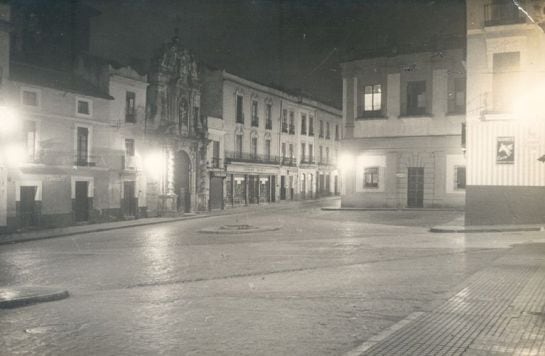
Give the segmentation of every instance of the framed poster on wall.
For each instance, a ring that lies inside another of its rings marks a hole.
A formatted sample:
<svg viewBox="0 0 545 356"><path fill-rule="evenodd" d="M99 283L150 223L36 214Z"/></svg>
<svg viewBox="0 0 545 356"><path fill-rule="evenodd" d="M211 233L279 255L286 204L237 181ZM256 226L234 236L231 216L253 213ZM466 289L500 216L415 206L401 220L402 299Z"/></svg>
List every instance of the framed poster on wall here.
<svg viewBox="0 0 545 356"><path fill-rule="evenodd" d="M501 164L514 164L515 144L514 137L498 137L496 147L496 163Z"/></svg>

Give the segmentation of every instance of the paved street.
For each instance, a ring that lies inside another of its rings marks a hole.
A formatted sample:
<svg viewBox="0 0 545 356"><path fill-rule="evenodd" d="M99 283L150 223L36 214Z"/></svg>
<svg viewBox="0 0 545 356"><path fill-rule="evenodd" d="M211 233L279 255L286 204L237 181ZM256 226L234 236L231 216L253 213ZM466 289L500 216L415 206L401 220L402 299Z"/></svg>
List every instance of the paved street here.
<svg viewBox="0 0 545 356"><path fill-rule="evenodd" d="M70 291L69 299L0 311L0 354L78 355L83 354L116 355L152 354L182 355L326 355L347 353L416 312L432 315L458 296L460 291L479 280L498 277L489 273L498 261L509 260L515 250L519 265L525 264L524 256L544 250L545 236L544 232L457 234L434 234L428 232L429 227L446 223L458 217L461 213L441 211L322 211L319 205L333 205L332 200L318 203L299 203L239 211L235 214L0 246L0 286L33 285L60 287ZM259 226L280 226L280 230L241 235L201 234L198 230L224 224L249 224ZM504 277L517 279L517 274Z"/></svg>

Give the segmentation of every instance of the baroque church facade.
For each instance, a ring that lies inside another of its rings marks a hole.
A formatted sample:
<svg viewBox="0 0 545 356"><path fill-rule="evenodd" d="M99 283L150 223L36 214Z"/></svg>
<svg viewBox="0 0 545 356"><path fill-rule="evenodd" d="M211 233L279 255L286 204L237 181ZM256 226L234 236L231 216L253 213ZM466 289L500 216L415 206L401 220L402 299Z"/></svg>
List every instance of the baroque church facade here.
<svg viewBox="0 0 545 356"><path fill-rule="evenodd" d="M207 137L207 125L205 117L201 115L201 85L196 58L186 49L181 44L178 36L174 36L171 41L166 44L153 59L148 77L149 82L147 102L148 106L147 115L147 126L148 134L155 138L162 146L162 157L165 161L159 199L160 203L159 211L162 215L166 214L201 210L207 210L208 202L206 161Z"/></svg>

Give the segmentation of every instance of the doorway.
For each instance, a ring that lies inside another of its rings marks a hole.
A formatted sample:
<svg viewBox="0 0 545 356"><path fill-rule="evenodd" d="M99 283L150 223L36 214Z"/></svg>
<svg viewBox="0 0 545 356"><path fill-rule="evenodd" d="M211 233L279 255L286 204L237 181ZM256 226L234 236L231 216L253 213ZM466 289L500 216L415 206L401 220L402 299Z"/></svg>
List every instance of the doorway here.
<svg viewBox="0 0 545 356"><path fill-rule="evenodd" d="M223 177L218 177L212 176L210 179L210 209L223 209Z"/></svg>
<svg viewBox="0 0 545 356"><path fill-rule="evenodd" d="M285 200L286 198L286 178L283 174L280 178L280 200Z"/></svg>
<svg viewBox="0 0 545 356"><path fill-rule="evenodd" d="M174 182L175 193L177 196L177 211L187 213L191 211L191 192L190 187L191 182L190 178L191 168L191 163L190 158L185 151L178 151L175 155Z"/></svg>
<svg viewBox="0 0 545 356"><path fill-rule="evenodd" d="M36 203L35 196L36 198L37 186L20 186L20 223L22 227L28 227L37 225Z"/></svg>
<svg viewBox="0 0 545 356"><path fill-rule="evenodd" d="M75 181L75 194L74 211L75 215L74 217L76 222L88 221L89 213L88 183L87 181Z"/></svg>
<svg viewBox="0 0 545 356"><path fill-rule="evenodd" d="M124 207L124 216L131 216L136 217L137 204L135 196L135 181L126 181L123 183L124 195L123 193Z"/></svg>
<svg viewBox="0 0 545 356"><path fill-rule="evenodd" d="M407 203L408 208L423 208L424 186L424 167L408 167L408 180Z"/></svg>

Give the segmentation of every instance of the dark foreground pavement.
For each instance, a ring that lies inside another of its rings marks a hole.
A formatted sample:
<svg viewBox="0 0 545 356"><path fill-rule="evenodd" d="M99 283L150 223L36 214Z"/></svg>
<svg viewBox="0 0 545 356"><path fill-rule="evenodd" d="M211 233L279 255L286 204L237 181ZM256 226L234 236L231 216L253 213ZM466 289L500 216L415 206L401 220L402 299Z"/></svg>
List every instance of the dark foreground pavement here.
<svg viewBox="0 0 545 356"><path fill-rule="evenodd" d="M0 354L105 355L218 355L324 355L369 352L380 354L384 343L402 338L388 338L393 332L406 333L405 324L420 323L409 329L426 331L425 324L437 325L434 330L449 330L446 334L473 341L466 351L477 352L483 340L499 340L496 335L472 330L469 325L482 319L487 328L495 323L512 335L512 342L503 336L501 346L518 347L516 330L510 327L529 318L541 316L520 312L526 297L534 311L544 307L540 299L532 299L542 287L541 281L527 282L540 276L540 257L545 235L540 232L459 234L432 234L429 227L445 224L460 215L452 212L362 212L322 211L319 203L248 211L233 215L144 226L0 246L0 286L33 285L58 286L70 291L70 298L13 309L0 310ZM202 229L234 223L261 226L279 226L280 230L240 235L203 234ZM409 333L406 346L420 344L423 336L434 345L432 336ZM454 328L451 324L466 325L467 330ZM437 324L443 315L450 324ZM447 340L437 336L437 345ZM455 354L461 354L461 348L453 348ZM364 350L365 342L375 342ZM505 289L519 292L504 294Z"/></svg>

